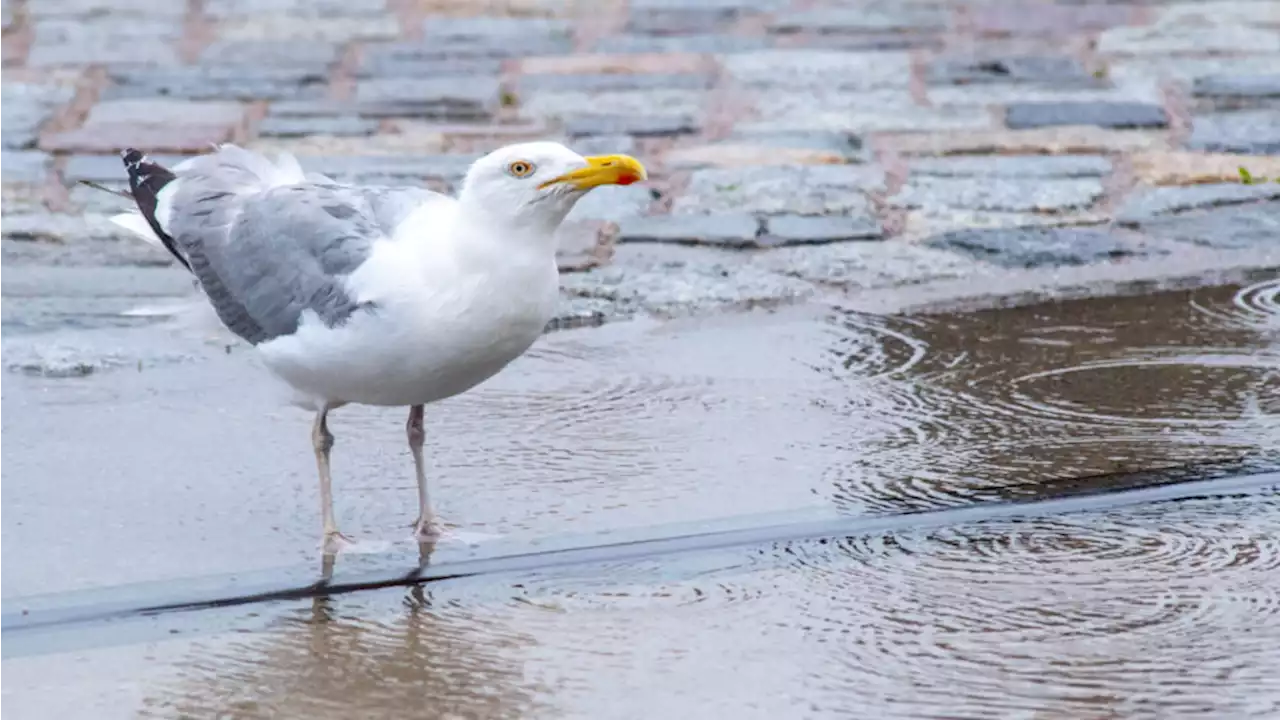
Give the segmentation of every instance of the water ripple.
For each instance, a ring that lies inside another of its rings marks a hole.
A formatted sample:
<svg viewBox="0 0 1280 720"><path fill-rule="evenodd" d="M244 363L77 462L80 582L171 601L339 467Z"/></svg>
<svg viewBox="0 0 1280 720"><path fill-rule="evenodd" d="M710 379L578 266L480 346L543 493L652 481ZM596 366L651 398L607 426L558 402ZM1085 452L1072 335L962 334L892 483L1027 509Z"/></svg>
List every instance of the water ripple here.
<svg viewBox="0 0 1280 720"><path fill-rule="evenodd" d="M1245 390L1271 396L1280 392L1280 383L1274 371L1280 370L1280 355L1257 350L1228 353L1205 349L1199 352L1148 352L1146 356L1100 360L1024 374L1007 381L1008 396L1001 401L1029 416L1114 425L1154 424L1162 426L1217 426L1238 421L1250 414L1241 399ZM1144 401L1134 399L1141 392Z"/></svg>
<svg viewBox="0 0 1280 720"><path fill-rule="evenodd" d="M1197 501L1118 512L958 527L935 532L859 538L806 546L796 561L807 581L798 596L802 617L782 623L839 645L829 653L837 665L821 673L820 684L834 696L901 696L899 688L910 679L917 692L907 701L917 713L937 712L945 694L961 706L986 710L1052 707L1069 715L1090 714L1098 693L1159 703L1168 712L1184 709L1179 698L1167 696L1172 687L1212 695L1219 706L1224 676L1276 669L1280 589L1273 580L1280 567L1280 541L1272 525L1280 507L1280 496L1233 500ZM1237 699L1241 703L1273 703L1280 699L1280 683L1270 682Z"/></svg>
<svg viewBox="0 0 1280 720"><path fill-rule="evenodd" d="M438 715L473 717L615 717L619 708L675 717L789 717L857 712L868 717L1005 716L1262 716L1280 700L1280 532L1280 496L1261 495L1104 512L701 553L665 559L468 580L289 609L265 631L201 644L175 665L175 682L151 693L149 712L165 717L209 714L335 717ZM512 372L427 412L432 478L444 517L501 533L559 534L835 505L846 513L879 514L1080 492L1080 475L1105 491L1119 474L1223 460L1280 446L1280 361L1268 335L1280 282L1246 287L1060 302L990 311L887 318L840 312L820 323L720 322L689 332L608 328L549 338ZM187 384L142 406L157 447L184 447L164 433L193 432L173 412L200 402L230 409L204 452L294 441L296 461L274 466L257 458L217 477L238 514L266 515L312 550L315 495L303 421L269 422L225 400L227 383ZM353 533L408 523L414 489L402 433L403 413L352 408L336 414L341 522ZM165 374L114 373L82 383L49 383L54 401L83 385L113 414L141 394L123 383L159 382ZM182 457L109 485L114 493L162 477L209 465L208 455ZM42 432L28 441L55 436L69 414L31 399ZM185 536L157 510L156 529L134 548ZM88 564L66 549L63 574L81 574ZM33 514L55 506L51 493L25 502ZM28 464L61 457L48 446ZM208 516L230 516L211 501Z"/></svg>
<svg viewBox="0 0 1280 720"><path fill-rule="evenodd" d="M1233 328L1264 331L1280 330L1280 277L1255 283L1238 289L1230 299L1230 305L1226 306L1219 302L1204 302L1194 298L1191 303L1192 307L1215 322Z"/></svg>

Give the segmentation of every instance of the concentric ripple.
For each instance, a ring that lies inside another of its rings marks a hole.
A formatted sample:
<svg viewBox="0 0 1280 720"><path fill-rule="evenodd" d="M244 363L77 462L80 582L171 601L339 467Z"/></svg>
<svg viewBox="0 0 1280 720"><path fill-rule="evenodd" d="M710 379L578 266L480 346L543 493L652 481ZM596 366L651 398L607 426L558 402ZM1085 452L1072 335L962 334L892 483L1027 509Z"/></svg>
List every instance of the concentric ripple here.
<svg viewBox="0 0 1280 720"><path fill-rule="evenodd" d="M264 630L200 641L173 664L172 681L148 686L142 714L339 717L798 717L850 715L870 717L1277 717L1280 691L1280 494L1260 494L1073 515L754 546L507 575L497 574L289 606L257 606L275 620ZM840 311L822 322L712 321L692 332L614 327L550 337L509 373L427 412L432 481L445 520L496 534L554 535L725 519L808 507L876 515L1013 500L1046 499L1133 486L1158 474L1280 451L1280 351L1262 327L1277 307L1276 282L1245 287L1058 302L988 311L885 318ZM358 538L402 528L413 512L413 480L402 433L403 412L347 408L336 414L341 523ZM255 406L230 417L232 448L295 440L300 460L258 461L217 478L227 490L208 496L214 517L230 517L217 496L233 496L235 513L269 515L284 535L314 532L314 492L304 428L262 421ZM140 483L200 472L223 446L207 442L110 485L104 500L137 485L139 502L166 486ZM146 406L149 436L192 430L164 411L222 399L227 385L208 380L193 396L190 381ZM199 524L204 508L183 529L158 512L140 547L226 529ZM108 393L133 373L91 378L112 412L128 411ZM32 399L51 438L71 414ZM84 575L77 548L63 550L60 573ZM56 495L26 500L29 511L53 516ZM97 468L71 466L75 490ZM260 541L232 546L235 553L261 552ZM48 450L26 463L60 460Z"/></svg>
<svg viewBox="0 0 1280 720"><path fill-rule="evenodd" d="M1206 443L1203 434L1150 432L1073 434L1069 429L1028 437L1011 436L976 440L970 443L956 441L915 447L875 448L861 453L847 465L830 467L825 476L832 486L832 499L838 507L861 514L890 514L991 501L1053 498L1067 491L1068 483L1079 478L1091 478L1091 487L1099 491L1129 486L1130 475L1147 471L1228 462L1248 453L1253 446L1240 438Z"/></svg>
<svg viewBox="0 0 1280 720"><path fill-rule="evenodd" d="M727 551L714 551L683 557L676 563L665 560L601 564L587 577L578 570L542 572L523 577L512 583L513 600L542 609L564 612L644 610L649 611L695 605L706 607L758 602L774 590L760 569L768 566L744 554L740 548Z"/></svg>
<svg viewBox="0 0 1280 720"><path fill-rule="evenodd" d="M1192 306L1199 312L1224 325L1239 328L1264 331L1280 330L1280 277L1253 283L1237 290L1231 298L1229 307L1218 303L1203 301L1197 298L1192 301Z"/></svg>
<svg viewBox="0 0 1280 720"><path fill-rule="evenodd" d="M1069 716L1087 715L1098 694L1146 700L1174 713L1186 700L1165 696L1174 685L1199 695L1221 690L1225 673L1254 676L1235 698L1218 695L1213 704L1280 702L1280 674L1279 656L1273 650L1280 638L1280 539L1273 524L1280 513L1280 495L1234 499L1195 501L1108 513L957 527L935 532L859 538L806 546L797 553L805 588L797 593L800 617L782 622L836 647L819 683L831 694L844 697L898 696L905 682L916 688L909 701L917 713L928 714L947 695L962 706L992 711L1004 707L1050 707ZM1024 695L1033 686L1043 689L1039 695Z"/></svg>
<svg viewBox="0 0 1280 720"><path fill-rule="evenodd" d="M891 322L885 318L849 311L830 319L829 339L825 360L822 364L813 366L815 370L840 379L856 378L868 380L900 376L918 367L929 355L928 343L913 333L916 323L909 319L898 318Z"/></svg>
<svg viewBox="0 0 1280 720"><path fill-rule="evenodd" d="M1280 447L1280 347L1238 317L1263 318L1277 302L1275 280L1244 287L1086 299L985 311L896 318L842 317L829 336L830 361L815 370L842 383L821 405L844 422L824 438L824 446L837 451L822 476L833 500L846 511L880 513L951 505L1005 497L1010 488L1052 487L1072 475L1101 475L1215 461L1262 447ZM885 346L879 351L865 347L875 341Z"/></svg>
<svg viewBox="0 0 1280 720"><path fill-rule="evenodd" d="M1246 419L1250 413L1242 399L1250 392L1265 396L1280 394L1280 355L1258 350L1230 353L1205 349L1199 352L1152 353L1145 357L1108 359L1025 374L1008 381L1007 403L1031 416L1127 426L1136 424L1214 426Z"/></svg>
<svg viewBox="0 0 1280 720"><path fill-rule="evenodd" d="M213 705L319 717L350 717L356 704L368 715L404 710L412 692L430 692L433 701L467 716L609 716L617 707L653 707L654 676L675 707L705 716L733 716L768 705L771 715L836 717L851 706L867 717L1005 716L1098 717L1140 707L1156 716L1266 717L1280 700L1280 537L1280 493L1159 504L1122 510L765 546L549 572L385 592L293 610L269 631L193 649L174 667L173 681L156 690L146 705L164 718Z"/></svg>

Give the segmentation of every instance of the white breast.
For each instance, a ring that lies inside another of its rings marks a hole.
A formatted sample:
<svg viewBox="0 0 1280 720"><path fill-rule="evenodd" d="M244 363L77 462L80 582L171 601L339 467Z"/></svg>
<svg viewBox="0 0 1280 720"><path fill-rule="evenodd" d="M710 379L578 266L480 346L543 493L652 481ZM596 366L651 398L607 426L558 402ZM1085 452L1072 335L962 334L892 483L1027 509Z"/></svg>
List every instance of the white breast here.
<svg viewBox="0 0 1280 720"><path fill-rule="evenodd" d="M558 296L558 274L553 254L528 252L478 253L475 246L461 258L444 243L390 242L380 244L372 256L349 281L361 299L376 303L372 313L358 313L341 328L328 329L315 318L307 318L296 334L259 346L267 367L313 403L318 400L393 406L428 403L463 392L493 376L532 345L554 314Z"/></svg>

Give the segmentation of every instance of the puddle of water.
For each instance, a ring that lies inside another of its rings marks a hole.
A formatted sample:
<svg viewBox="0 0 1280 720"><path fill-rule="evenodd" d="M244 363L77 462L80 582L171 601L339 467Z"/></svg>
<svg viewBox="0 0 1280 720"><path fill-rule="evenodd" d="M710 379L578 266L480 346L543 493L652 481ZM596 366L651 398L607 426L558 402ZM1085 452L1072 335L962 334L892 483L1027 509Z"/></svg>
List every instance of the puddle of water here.
<svg viewBox="0 0 1280 720"><path fill-rule="evenodd" d="M643 561L470 580L261 607L237 621L239 632L79 653L80 663L5 662L13 683L42 680L119 673L144 686L92 692L92 698L129 696L130 717L190 717L218 710L240 717L640 717L658 714L691 717L844 717L854 707L864 717L1132 717L1149 711L1161 717L1272 717L1280 700L1279 593L1273 579L1280 568L1280 545L1275 532L1280 494L1154 505L1120 510L705 553L679 564ZM45 708L78 700L74 691Z"/></svg>
<svg viewBox="0 0 1280 720"><path fill-rule="evenodd" d="M1100 717L1121 715L1268 717L1280 708L1278 494L1265 493L1064 515L727 548L665 560L631 560L229 610L235 630L154 645L124 644L81 653L5 660L5 698L19 708L125 703L131 716L179 717L219 710L241 716L641 717L651 715L761 717L860 714L877 717ZM870 516L1059 495L1078 478L1280 453L1280 280L1254 284L959 313L892 317L809 310L657 325L635 324L555 335L492 384L429 412L428 436L442 510L466 532L551 536L773 513L818 511ZM313 563L316 510L305 418L276 408L260 375L239 356L213 356L184 365L66 380L13 377L3 388L11 447L3 529L10 593L29 594ZM383 541L411 519L413 488L396 413L353 408L335 420L339 520L356 536ZM129 667L141 688L66 692L84 673L117 674ZM43 678L44 691L17 691L24 679Z"/></svg>
<svg viewBox="0 0 1280 720"><path fill-rule="evenodd" d="M1132 471L1236 455L1257 447L1276 447L1280 432L1280 344L1274 330L1276 280L1241 289L1231 287L918 317L881 347L898 347L878 364L863 356L850 365L841 354L826 368L856 392L853 396L827 396L823 403L855 424L870 413L899 426L875 443L831 440L859 460L827 470L836 502L851 509L887 511L980 500L1016 486L1033 487L1050 479ZM886 377L891 402L876 408L865 392L869 380ZM867 321L857 316L845 325L861 331Z"/></svg>

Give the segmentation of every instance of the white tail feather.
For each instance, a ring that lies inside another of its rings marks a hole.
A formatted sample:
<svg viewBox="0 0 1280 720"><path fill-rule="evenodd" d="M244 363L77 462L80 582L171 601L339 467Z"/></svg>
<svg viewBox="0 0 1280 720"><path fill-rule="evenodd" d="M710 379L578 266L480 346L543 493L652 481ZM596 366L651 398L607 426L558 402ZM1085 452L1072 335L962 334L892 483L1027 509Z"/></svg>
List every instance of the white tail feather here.
<svg viewBox="0 0 1280 720"><path fill-rule="evenodd" d="M127 212L112 216L108 219L113 223L137 235L150 244L161 249L165 249L161 240L154 232L146 220L140 212Z"/></svg>
<svg viewBox="0 0 1280 720"><path fill-rule="evenodd" d="M277 157L275 164L277 170L272 183L276 185L290 185L304 182L306 178L304 171L295 156L286 152L280 152Z"/></svg>

